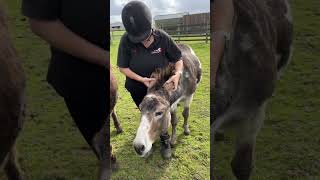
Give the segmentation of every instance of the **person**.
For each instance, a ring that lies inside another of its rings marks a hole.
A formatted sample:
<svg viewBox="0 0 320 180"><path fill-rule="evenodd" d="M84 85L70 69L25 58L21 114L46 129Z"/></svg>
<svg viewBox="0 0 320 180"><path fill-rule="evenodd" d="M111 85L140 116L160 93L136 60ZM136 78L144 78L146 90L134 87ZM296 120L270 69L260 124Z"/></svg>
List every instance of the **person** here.
<svg viewBox="0 0 320 180"><path fill-rule="evenodd" d="M183 68L183 64L181 52L176 44L168 34L161 30L157 29L152 26L152 15L150 10L144 2L136 1L132 1L125 5L122 11L122 21L127 32L122 37L119 45L118 54L118 60L117 64L120 70L126 77L125 88L130 92L131 96L137 107L139 106L147 92L148 87L152 86L155 80L150 77L153 71L166 66L170 63L175 63L175 74L165 83L173 83L173 90L177 89L178 84ZM167 132L160 135L161 142L161 146L160 150L162 155L164 158L171 157L171 147L169 143L169 136Z"/></svg>
<svg viewBox="0 0 320 180"><path fill-rule="evenodd" d="M224 51L226 44L226 40L227 42L230 38L230 34L232 30L232 25L234 14L234 9L233 0L211 0L211 10L212 16L211 21L211 26L213 38L213 42L212 46L213 52L212 56L213 62L211 66L211 67L213 74L212 73L213 81L212 79L213 85L215 85L218 68L223 56Z"/></svg>
<svg viewBox="0 0 320 180"><path fill-rule="evenodd" d="M210 0L211 18L211 31L212 35L211 58L210 69L211 69L210 73L211 79L210 84L211 88L210 109L211 114L210 119L210 124L212 125L216 117L217 107L215 107L217 99L213 98L217 92L214 90L216 87L216 83L217 73L218 69L223 57L225 46L226 48L226 42L230 39L230 35L232 30L232 26L234 13L234 9L233 0ZM214 140L215 138L219 139L223 139L224 137L223 133L213 132L213 128L211 127L210 134L210 179L214 179L214 147Z"/></svg>
<svg viewBox="0 0 320 180"><path fill-rule="evenodd" d="M22 13L27 16L32 32L47 42L51 48L51 58L47 76L47 80L51 84L58 94L62 96L67 107L74 121L87 142L93 150L100 161L100 179L105 179L110 177L110 163L109 139L107 136L109 129L109 123L105 121L109 115L107 111L109 106L107 101L109 75L109 52L110 48L109 29L109 3L104 0L81 1L73 0L64 1L62 0L23 0L22 7Z"/></svg>

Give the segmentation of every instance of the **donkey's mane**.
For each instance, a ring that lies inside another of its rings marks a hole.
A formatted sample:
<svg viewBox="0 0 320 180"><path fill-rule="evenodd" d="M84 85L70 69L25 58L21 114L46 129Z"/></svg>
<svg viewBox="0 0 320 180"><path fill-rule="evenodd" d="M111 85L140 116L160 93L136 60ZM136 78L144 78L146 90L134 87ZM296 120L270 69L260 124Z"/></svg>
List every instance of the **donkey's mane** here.
<svg viewBox="0 0 320 180"><path fill-rule="evenodd" d="M150 90L148 91L155 91L161 89L166 81L172 76L174 75L175 71L175 65L171 63L165 67L156 69L151 75L151 78L155 78L156 79L154 85L148 89Z"/></svg>

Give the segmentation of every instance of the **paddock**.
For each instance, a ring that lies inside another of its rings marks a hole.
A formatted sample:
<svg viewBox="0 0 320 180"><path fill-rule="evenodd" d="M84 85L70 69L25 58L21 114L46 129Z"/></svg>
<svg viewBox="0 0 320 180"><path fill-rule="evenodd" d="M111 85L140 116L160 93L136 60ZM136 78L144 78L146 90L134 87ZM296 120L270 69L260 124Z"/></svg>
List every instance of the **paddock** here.
<svg viewBox="0 0 320 180"><path fill-rule="evenodd" d="M182 115L183 107L178 108L177 113L179 120L177 127L177 143L173 150L173 158L170 160L163 160L160 154L160 144L158 139L153 145L153 152L151 156L146 159L138 156L134 150L133 145L133 141L140 123L140 113L133 102L130 95L124 88L125 76L121 74L116 67L116 62L120 35L113 42L111 46L111 63L118 82L119 98L116 107L117 114L124 132L117 135L114 127L110 127L111 135L111 143L113 146L113 151L117 158L119 165L119 171L112 173L112 179L209 179L210 149L210 129L209 124L210 119L209 114L210 110L209 103L209 65L210 57L209 50L210 46L204 42L187 42L192 47L201 62L203 71L202 78L194 95L193 101L190 108L189 126L191 134L188 136L183 135L183 119ZM171 135L171 130L168 131Z"/></svg>

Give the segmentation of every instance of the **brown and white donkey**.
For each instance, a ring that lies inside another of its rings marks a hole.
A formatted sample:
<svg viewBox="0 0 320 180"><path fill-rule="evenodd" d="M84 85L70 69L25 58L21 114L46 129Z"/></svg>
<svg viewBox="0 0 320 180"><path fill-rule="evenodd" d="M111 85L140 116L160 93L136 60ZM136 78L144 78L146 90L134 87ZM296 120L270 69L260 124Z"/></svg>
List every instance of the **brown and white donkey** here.
<svg viewBox="0 0 320 180"><path fill-rule="evenodd" d="M171 64L164 68L156 70L151 76L156 79L155 84L149 88L147 94L140 105L141 117L141 121L135 138L133 144L136 151L141 157L146 157L150 152L153 144L159 135L167 133L171 121L172 129L171 143L173 146L176 142L176 128L178 121L176 111L178 103L184 102L184 108L183 112L184 122L183 126L185 135L189 135L190 132L188 122L189 110L193 95L200 80L202 71L200 62L191 47L180 43L178 46L182 53L182 58L184 66L182 75L179 82L178 87L176 91L172 91L172 84L164 86L165 82L175 73L175 66Z"/></svg>
<svg viewBox="0 0 320 180"><path fill-rule="evenodd" d="M233 21L233 29L231 33L230 39L226 44L223 58L218 69L216 86L211 89L211 97L213 104L211 111L213 119L211 127L211 148L214 147L213 150L218 148L213 143L216 137L222 137L224 130L232 128L234 130L236 137L235 153L231 163L233 173L238 180L245 180L249 179L253 165L255 143L257 135L263 123L265 114L265 110L268 100L271 98L275 88L276 81L280 76L286 66L289 62L292 50L293 32L293 27L291 13L288 0L233 0L235 13ZM216 174L213 170L213 163L211 166L211 175ZM211 158L214 154L211 150Z"/></svg>

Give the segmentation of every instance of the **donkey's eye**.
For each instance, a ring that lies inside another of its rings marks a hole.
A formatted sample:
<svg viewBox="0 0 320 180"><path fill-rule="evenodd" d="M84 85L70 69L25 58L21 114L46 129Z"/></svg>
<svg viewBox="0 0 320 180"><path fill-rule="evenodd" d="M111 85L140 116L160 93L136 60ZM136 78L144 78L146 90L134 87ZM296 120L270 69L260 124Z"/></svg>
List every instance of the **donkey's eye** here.
<svg viewBox="0 0 320 180"><path fill-rule="evenodd" d="M160 116L164 113L162 112L158 111L160 112L156 112L155 114L156 116Z"/></svg>

